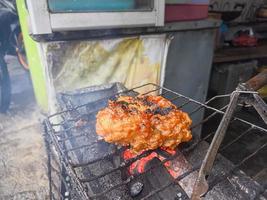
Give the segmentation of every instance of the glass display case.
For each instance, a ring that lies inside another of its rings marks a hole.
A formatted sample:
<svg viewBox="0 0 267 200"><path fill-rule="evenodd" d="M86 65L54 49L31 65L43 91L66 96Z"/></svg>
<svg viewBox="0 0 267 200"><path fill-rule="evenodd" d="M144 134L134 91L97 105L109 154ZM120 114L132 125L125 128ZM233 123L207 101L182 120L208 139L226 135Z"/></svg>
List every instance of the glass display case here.
<svg viewBox="0 0 267 200"><path fill-rule="evenodd" d="M27 0L27 4L30 18L31 28L32 34L40 35L41 34L48 34L59 31L73 31L80 30L101 29L105 29L129 27L144 27L163 26L164 22L165 0L37 0Z"/></svg>
<svg viewBox="0 0 267 200"><path fill-rule="evenodd" d="M134 11L132 12L139 10L145 11L152 10L153 8L153 0L48 0L49 10L54 13L59 12L99 12L103 11L107 12L128 11Z"/></svg>

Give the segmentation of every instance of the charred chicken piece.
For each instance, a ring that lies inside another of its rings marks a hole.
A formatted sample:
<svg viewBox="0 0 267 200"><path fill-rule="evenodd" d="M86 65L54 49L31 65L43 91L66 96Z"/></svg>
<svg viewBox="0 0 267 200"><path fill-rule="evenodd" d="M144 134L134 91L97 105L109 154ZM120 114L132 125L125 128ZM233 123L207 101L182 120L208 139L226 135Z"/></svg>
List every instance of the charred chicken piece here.
<svg viewBox="0 0 267 200"><path fill-rule="evenodd" d="M188 114L180 110L168 100L160 96L139 96L135 97L125 96L121 96L115 101L109 101L108 107L98 112L97 116L96 129L97 134L104 138L106 142L124 146L130 146L131 150L136 153L143 151L156 149L162 147L170 149L174 149L181 143L190 141L192 137L190 129L190 126L192 122Z"/></svg>

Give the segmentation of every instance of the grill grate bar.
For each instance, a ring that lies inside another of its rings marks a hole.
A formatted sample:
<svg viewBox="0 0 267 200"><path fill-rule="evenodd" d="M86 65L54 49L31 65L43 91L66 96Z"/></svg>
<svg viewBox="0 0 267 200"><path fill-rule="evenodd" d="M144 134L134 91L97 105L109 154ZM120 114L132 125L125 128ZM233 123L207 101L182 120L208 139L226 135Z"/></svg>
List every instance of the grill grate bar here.
<svg viewBox="0 0 267 200"><path fill-rule="evenodd" d="M79 119L68 119L66 120L65 120L60 123L56 123L51 125L53 127L62 126L66 124L67 123L75 122ZM62 131L57 131L59 132L56 131L55 133L62 133ZM65 129L64 131L68 130L69 129Z"/></svg>
<svg viewBox="0 0 267 200"><path fill-rule="evenodd" d="M54 190L57 194L57 196L60 196L62 200L63 198L64 200L64 197L61 192L58 188L58 186L56 186L54 182L52 182L53 192ZM52 194L54 198L55 199L59 199L54 197L54 192Z"/></svg>
<svg viewBox="0 0 267 200"><path fill-rule="evenodd" d="M172 102L181 98L182 97L177 96L179 97L175 97L171 99L168 99Z"/></svg>
<svg viewBox="0 0 267 200"><path fill-rule="evenodd" d="M186 102L178 107L180 109L189 104L190 102L188 99ZM179 98L181 98L180 96ZM171 101L173 101L172 99Z"/></svg>
<svg viewBox="0 0 267 200"><path fill-rule="evenodd" d="M136 178L144 176L152 170L159 167L164 165L167 162L173 160L179 156L180 155L176 153L176 154L164 160L158 164L149 168L142 173L135 176L132 176L127 179L127 180L120 183L98 194L89 197L91 198L95 198L100 197L107 193L120 187L127 184L132 180ZM165 189L171 185L171 184L175 184L175 181L179 181L181 180L195 171L199 169L200 169L201 164L196 165L198 166L192 168L192 170L188 170L190 171L184 173L175 179L174 180L174 181L168 184L167 184L160 188L151 192L151 194L150 194L144 198L144 199L148 198L161 191ZM194 145L194 148L213 134L216 132L212 132L207 136L196 143L192 145L193 146ZM118 169L108 173L100 175L102 177L111 173L115 171L120 170ZM181 151L183 152L181 153L185 153L189 151L190 147ZM86 182L92 181L97 179L94 178L90 180L88 179ZM124 166L122 169L126 167L128 167L129 166Z"/></svg>
<svg viewBox="0 0 267 200"><path fill-rule="evenodd" d="M48 119L49 120L53 120L53 118L57 117L64 114L71 112L76 111L80 108L84 107L88 105L88 103L84 104L74 107L61 111L55 114L49 116ZM96 101L95 102L95 103L99 103L105 99L115 98L118 95L124 92L121 92L114 95L111 95L107 97L104 97ZM133 90L130 90L127 92L131 91ZM73 119L72 120L73 122Z"/></svg>
<svg viewBox="0 0 267 200"><path fill-rule="evenodd" d="M200 143L206 140L210 137L216 133L214 132L212 132L200 140L194 143L187 148L183 149L182 152L183 153L188 153L195 149L199 144Z"/></svg>
<svg viewBox="0 0 267 200"><path fill-rule="evenodd" d="M159 95L163 96L171 92L167 91L165 91L163 92Z"/></svg>
<svg viewBox="0 0 267 200"><path fill-rule="evenodd" d="M60 135L58 134L63 134L68 131L72 131L70 130L79 128L81 129L84 128L89 127L89 124L85 124L85 125L78 126L74 125L75 126L69 126L69 127L64 129L64 130L55 131L54 133ZM59 127L60 127L65 125L67 121L63 121L61 125L55 125ZM88 123L92 124L95 123L95 120L93 120ZM76 119L78 120L73 120L73 122L77 122L80 118L81 120L80 116L79 118Z"/></svg>
<svg viewBox="0 0 267 200"><path fill-rule="evenodd" d="M81 182L90 182L105 176L114 172L128 167L136 161L141 159L142 158L149 156L152 152L155 152L151 150L150 150L148 151L147 151L139 155L134 158L128 160L120 164L120 166L116 168L114 168L111 170L107 171L107 172L92 178L86 179L80 179Z"/></svg>
<svg viewBox="0 0 267 200"><path fill-rule="evenodd" d="M61 177L59 178L63 178L63 175L62 177L61 171L60 171L57 169L52 165L51 166L51 170L53 170L53 172L57 174L59 176Z"/></svg>
<svg viewBox="0 0 267 200"><path fill-rule="evenodd" d="M203 105L200 106L188 114L191 116L201 109L205 108L205 106L201 106Z"/></svg>
<svg viewBox="0 0 267 200"><path fill-rule="evenodd" d="M198 165L189 170L175 179L174 179L170 182L159 188L150 192L147 196L144 197L140 200L144 200L147 199L164 190L170 186L174 184L178 184L176 183L180 181L184 178L196 171L200 169L201 165L202 164L198 164Z"/></svg>
<svg viewBox="0 0 267 200"><path fill-rule="evenodd" d="M223 180L229 176L237 169L243 164L254 156L260 151L266 147L267 147L267 143L266 143L263 145L254 152L243 159L239 164L235 165L235 167L230 170L229 173L228 173L218 180L216 180L216 182L211 184L209 188L209 191L213 188L219 183L223 181ZM158 193L162 191L168 187L173 184L176 184L176 182L181 180L193 172L200 169L201 165L202 164L200 164L195 167L191 168L193 169L181 175L177 178L173 180L173 181L158 189L151 192L145 197L140 200L143 200L147 199Z"/></svg>
<svg viewBox="0 0 267 200"><path fill-rule="evenodd" d="M186 153L187 153L191 151L196 148L197 145L202 142L205 141L215 134L216 131L212 131L212 132L205 136L205 137L194 143L189 147L185 149L181 152ZM236 120L234 119L232 120L231 120L230 124L234 122Z"/></svg>
<svg viewBox="0 0 267 200"><path fill-rule="evenodd" d="M61 142L66 142L70 140L77 139L79 138L88 136L88 134L84 133L76 136L72 136L70 137L61 138L57 141Z"/></svg>
<svg viewBox="0 0 267 200"><path fill-rule="evenodd" d="M89 144L84 145L76 147L69 149L64 150L65 153L67 153L71 152L85 148L89 148L95 145L96 144L100 143L98 142L103 142L103 140L97 140L99 141L95 141Z"/></svg>
<svg viewBox="0 0 267 200"><path fill-rule="evenodd" d="M152 170L164 165L165 163L175 159L181 154L177 153L174 155L170 156L170 157L165 159L159 163L153 166L151 166L142 173L135 175L130 176L128 179L102 192L94 195L89 197L93 198L96 198L102 196L107 193L124 185L128 184L131 180L141 177L145 176L148 173ZM185 173L178 177L178 178L181 177L181 179L185 177L191 173L188 174L188 172L185 172ZM197 166L200 167L200 166L201 165ZM196 168L191 168L194 169Z"/></svg>
<svg viewBox="0 0 267 200"><path fill-rule="evenodd" d="M148 92L142 94L142 96L144 96L150 94L154 92L156 92L160 90L160 88L158 88L153 90L152 90ZM167 93L169 93L168 91Z"/></svg>
<svg viewBox="0 0 267 200"><path fill-rule="evenodd" d="M244 130L238 137L231 141L227 144L223 146L222 146L220 151L222 152L223 151L233 144L237 142L239 140L244 136L250 132L250 131L254 129L254 127L252 127L248 128L245 132Z"/></svg>
<svg viewBox="0 0 267 200"><path fill-rule="evenodd" d="M267 143L264 144L252 153L247 156L241 161L233 167L230 171L214 181L210 184L210 186L209 191L218 184L220 183L230 176L235 172L235 170L239 169L240 166L251 159L252 158L262 150L267 147Z"/></svg>
<svg viewBox="0 0 267 200"><path fill-rule="evenodd" d="M92 198L96 198L102 196L107 193L122 186L127 184L132 180L139 177L143 176L147 173L151 171L151 170L164 165L167 162L173 160L179 156L179 154L175 154L175 155L170 157L170 158L164 160L157 165L153 166L146 170L141 174L137 174L139 175L129 177L126 181L120 183L100 193L93 196L89 196ZM168 184L167 184L160 188L151 192L151 194L150 194L144 198L144 199L148 198L165 189L171 185L171 184L175 184L175 181L179 181L200 168L201 164L198 165L187 172L186 172L175 179L174 180L174 181ZM187 153L191 150L195 149L197 145L198 145L203 141L204 141L214 134L216 132L213 132L211 133L199 141L193 144L188 148L182 150L182 153ZM115 171L119 170L118 168L114 168L116 169L112 170L105 174L100 175L100 176L85 180L86 181L80 180L83 182L88 182L93 181L97 179L107 175ZM125 166L119 169L122 169L126 167L129 167L133 162L129 165ZM230 121L233 122L234 120Z"/></svg>
<svg viewBox="0 0 267 200"><path fill-rule="evenodd" d="M224 114L226 113L221 110L217 109L210 106L205 103L205 104L192 99L176 92L171 90L164 87L161 88L167 91L171 91L170 92L176 95L178 95L185 99L187 99L191 101L191 103L195 103L196 105L200 105L204 107L208 110L212 110L218 113L219 114ZM255 128L256 128L266 133L267 135L267 130L259 126L242 119L238 118L239 117L235 117L233 118L244 124L252 126ZM244 91L242 91L242 93L247 93ZM217 97L214 97L213 100L217 98ZM154 84L153 84L151 85L156 85ZM219 97L221 96L218 96L218 98ZM220 95L222 96L224 95ZM228 96L227 94L226 96ZM210 102L209 100L208 102Z"/></svg>
<svg viewBox="0 0 267 200"><path fill-rule="evenodd" d="M143 153L136 157L123 162L119 166L93 177L79 178L75 169L81 167L86 167L102 160L111 158L116 154L122 153L126 148L120 148L100 158L90 161L82 163L72 163L72 160L63 155L84 148L89 148L93 145L103 141L104 140L98 140L88 144L77 146L73 143L70 149L62 149L62 142L70 141L74 139L92 134L91 130L86 133L83 128L91 128L88 123L79 127L73 126L68 127L69 123L72 125L85 117L78 109L79 109L90 104L83 104L61 112L49 117L49 121L51 124L48 126L50 130L48 132L54 143L56 148L60 152L59 155L63 157L62 161L64 166L70 174L69 176L74 179L74 183L76 187L84 197L89 194L83 194L86 190L84 183L92 182L119 170L126 170L133 163L138 160L147 156L154 151L148 151ZM146 95L160 90L162 96L171 93L174 97L168 100L173 102L181 98L186 101L177 108L182 108L191 103L197 106L188 115L192 115L203 109L211 111L213 112L204 119L192 126L191 129L192 130L202 125L218 114L223 115L225 109L229 106L225 106L220 109L216 109L202 103L196 101L165 88L152 84L147 84L142 86L134 88L130 90L121 92L101 99L94 102L95 103L103 101L103 99L109 99L117 96L121 94L125 94L139 88L150 85L154 86L157 88L141 95ZM181 155L177 153L174 155L169 157L156 165L150 167L143 173L131 176L127 179L105 190L91 196L89 197L94 199L105 195L109 192L125 185L132 181L133 179L144 176L153 169L162 166L167 162L172 160ZM246 131L242 132L239 136L222 147L221 147L220 151L224 150L236 142L242 137L247 134L253 129L258 129L266 133L266 130L260 127L239 118L233 118L231 122L235 121L251 126ZM165 189L169 186L178 182L187 176L200 168L201 164L197 164L197 165L185 173L182 174L176 179L167 184L152 191L145 197L142 199L147 199ZM196 148L201 142L206 140L213 136L215 132L211 132L206 136L188 147L181 150L182 153L187 153ZM235 168L237 168L258 153L261 149L266 148L267 143L252 154L243 159ZM62 115L64 115L62 123L53 124L51 122L51 118L60 116L62 119ZM74 136L70 136L67 132L75 129L84 133ZM91 116L98 111L89 111L86 115ZM58 127L60 131L55 131L53 127ZM95 120L86 121L86 122L95 123ZM72 115L76 118L69 119ZM65 135L62 137L58 136Z"/></svg>
<svg viewBox="0 0 267 200"><path fill-rule="evenodd" d="M96 160L89 161L85 163L77 164L73 164L72 162L71 166L75 168L80 167L84 167L91 164L98 162L102 160L110 157L114 155L114 154L118 154L118 152L118 151L114 151L116 152L113 152L99 159L94 159ZM103 140L100 140L96 141L90 144L81 146L66 150L65 152L68 152L77 150L87 147L89 147L98 143L99 142L103 142ZM194 147L196 147L199 143L200 142L205 140L212 136L215 132L213 132L209 134L205 137L199 141L191 145ZM124 150L120 149L119 149L120 150L119 152L121 152ZM83 135L80 135L76 137L82 137L81 136ZM71 137L71 138L75 138L75 137ZM144 157L142 155L142 154L140 156ZM134 160L132 163L135 162ZM186 148L185 151L187 151ZM196 128L195 126L194 128Z"/></svg>
<svg viewBox="0 0 267 200"><path fill-rule="evenodd" d="M108 189L107 189L104 191L100 193L93 195L92 195L89 197L94 199L100 197L101 197L110 192L127 184L131 182L130 181L134 179L133 176L130 176L128 179L120 183L119 183L112 187Z"/></svg>
<svg viewBox="0 0 267 200"><path fill-rule="evenodd" d="M213 113L209 115L209 116L202 120L198 123L197 124L192 126L191 129L192 130L203 124L209 120L214 117L218 114L221 114L217 112L213 112ZM228 107L229 106L224 106L224 107L220 109L222 111Z"/></svg>
<svg viewBox="0 0 267 200"><path fill-rule="evenodd" d="M71 166L74 168L85 167L92 164L96 163L109 158L113 156L115 155L113 154L119 154L119 152L122 152L124 148L119 148L121 149L116 149L116 151L114 152L110 152L112 153L107 154L104 156L100 158L95 159L84 163L77 164L71 163Z"/></svg>
<svg viewBox="0 0 267 200"><path fill-rule="evenodd" d="M60 145L57 141L56 135L54 134L53 133L53 129L49 122L50 121L45 121L45 123L47 127L47 132L49 135L51 140L54 141L53 145L58 152L60 156L62 167L64 167L67 171L69 176L72 177L73 181L73 182L77 188L80 195L82 197L86 199L88 198L88 196L81 184L78 180L75 173L69 165L69 162L64 155L63 150L62 150Z"/></svg>
<svg viewBox="0 0 267 200"><path fill-rule="evenodd" d="M51 124L52 127L63 126L68 123L73 122L77 122L82 118L80 114L79 117L74 118L76 119L67 119L62 121L61 123ZM56 134L65 133L63 132L69 131L73 129L77 128L77 126L70 126L72 127L65 128L64 131L55 131ZM74 108L66 110L63 112L65 113L73 111L83 106L79 106ZM175 98L170 99L170 101L174 101L182 97L179 96L177 97L173 97ZM89 115L94 113L98 111L96 110L92 111L87 113L88 117ZM88 124L84 125L78 127L80 128L83 128L88 127ZM95 120L90 120L92 121L86 122L91 124L95 123ZM166 95L170 91L166 91L160 96ZM65 139L61 139L64 140L69 140L73 138L67 138ZM56 116L54 116L52 114L51 118ZM76 137L80 137L78 136L73 136ZM160 89L156 89L156 91L158 90ZM190 103L190 102L191 101L187 102ZM88 104L83 105L84 106ZM102 98L101 100L103 100ZM83 136L82 134L81 136Z"/></svg>

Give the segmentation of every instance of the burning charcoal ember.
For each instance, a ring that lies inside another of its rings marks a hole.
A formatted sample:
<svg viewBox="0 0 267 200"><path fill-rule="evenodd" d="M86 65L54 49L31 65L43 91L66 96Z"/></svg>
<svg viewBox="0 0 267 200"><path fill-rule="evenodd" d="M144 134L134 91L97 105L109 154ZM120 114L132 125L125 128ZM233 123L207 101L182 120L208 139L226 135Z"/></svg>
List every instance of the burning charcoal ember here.
<svg viewBox="0 0 267 200"><path fill-rule="evenodd" d="M135 197L139 195L142 191L143 190L144 184L140 182L137 182L133 184L130 188L130 193L131 197Z"/></svg>
<svg viewBox="0 0 267 200"><path fill-rule="evenodd" d="M151 153L147 156L143 157L140 159L136 161L131 164L128 170L129 174L133 175L136 174L140 174L145 172L145 169L148 163L155 158L157 158L161 161L164 162L164 165L169 172L172 177L176 178L187 170L189 165L186 160L180 152L178 152L164 148L160 150L165 153L158 154L160 153L154 152ZM131 152L132 151L128 149L123 152L123 159L128 160L135 158L137 156L145 152L143 152L139 154L135 154ZM176 156L174 155L179 154L176 159L171 160L166 162L165 160L169 158L171 156Z"/></svg>

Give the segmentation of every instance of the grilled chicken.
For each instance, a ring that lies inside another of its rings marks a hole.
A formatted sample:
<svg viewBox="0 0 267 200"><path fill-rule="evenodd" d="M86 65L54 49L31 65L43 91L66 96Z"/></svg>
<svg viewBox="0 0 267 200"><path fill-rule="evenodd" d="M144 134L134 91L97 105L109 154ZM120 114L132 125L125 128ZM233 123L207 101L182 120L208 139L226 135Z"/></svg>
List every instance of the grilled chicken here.
<svg viewBox="0 0 267 200"><path fill-rule="evenodd" d="M139 96L135 97L125 96L121 96L115 101L109 101L108 105L109 106L97 113L96 131L99 136L103 137L106 142L124 146L130 146L131 150L136 153L148 150L153 150L161 147L171 149L176 148L180 143L190 141L192 137L190 129L190 126L192 122L188 115L180 110L174 105L171 102L160 96Z"/></svg>

